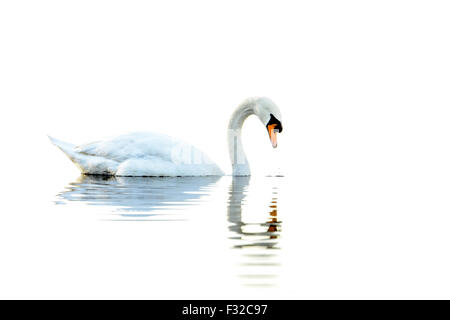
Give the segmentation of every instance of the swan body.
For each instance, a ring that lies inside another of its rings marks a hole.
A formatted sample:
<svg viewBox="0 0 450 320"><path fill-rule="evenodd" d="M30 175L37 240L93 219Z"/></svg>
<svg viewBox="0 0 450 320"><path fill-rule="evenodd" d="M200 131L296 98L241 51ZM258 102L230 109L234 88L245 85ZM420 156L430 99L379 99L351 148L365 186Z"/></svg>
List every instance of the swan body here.
<svg viewBox="0 0 450 320"><path fill-rule="evenodd" d="M77 146L63 142L50 137L51 141L58 147L78 166L82 173L89 174L123 176L210 176L223 175L222 170L203 153L193 146L180 140L162 134L151 132L138 132Z"/></svg>
<svg viewBox="0 0 450 320"><path fill-rule="evenodd" d="M224 175L223 171L204 153L188 143L166 135L150 132L136 132L78 146L49 137L52 143L62 150L79 169L84 174L118 176L219 176ZM228 147L233 170L233 175L240 176L250 175L249 165L243 149L241 138L241 129L246 118L252 114L256 114L267 128L273 147L277 147L276 134L282 130L280 112L274 103L268 98L251 98L246 100L236 109L231 118L228 127Z"/></svg>

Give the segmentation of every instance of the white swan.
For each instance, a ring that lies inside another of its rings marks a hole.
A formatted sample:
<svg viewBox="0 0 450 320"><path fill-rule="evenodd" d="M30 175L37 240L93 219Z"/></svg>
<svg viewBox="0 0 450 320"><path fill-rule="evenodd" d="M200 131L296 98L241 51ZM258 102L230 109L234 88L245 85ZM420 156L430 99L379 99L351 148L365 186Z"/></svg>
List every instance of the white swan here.
<svg viewBox="0 0 450 320"><path fill-rule="evenodd" d="M223 175L223 171L202 152L193 146L182 141L165 135L149 132L142 132L123 135L101 141L94 142L78 146L49 137L52 143L61 149L77 166L83 174L126 176L202 176ZM278 108L270 99L261 97L247 99L239 105L232 115L228 127L228 146L234 176L245 176L250 175L250 168L244 152L241 137L241 129L246 118L254 113L266 127L273 147L277 147L277 132L282 132L281 114Z"/></svg>

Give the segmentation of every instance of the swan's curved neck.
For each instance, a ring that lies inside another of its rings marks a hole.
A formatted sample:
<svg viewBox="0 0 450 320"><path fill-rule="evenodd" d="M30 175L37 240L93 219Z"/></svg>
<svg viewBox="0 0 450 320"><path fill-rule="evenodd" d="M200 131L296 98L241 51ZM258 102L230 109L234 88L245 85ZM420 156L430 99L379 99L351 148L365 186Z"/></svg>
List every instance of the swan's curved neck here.
<svg viewBox="0 0 450 320"><path fill-rule="evenodd" d="M255 113L254 108L255 104L251 101L246 101L237 107L237 108L232 115L228 127L228 143L230 159L232 164L232 172L233 176L246 176L250 175L250 170L246 155L244 151L241 137L241 133L243 124L247 117Z"/></svg>

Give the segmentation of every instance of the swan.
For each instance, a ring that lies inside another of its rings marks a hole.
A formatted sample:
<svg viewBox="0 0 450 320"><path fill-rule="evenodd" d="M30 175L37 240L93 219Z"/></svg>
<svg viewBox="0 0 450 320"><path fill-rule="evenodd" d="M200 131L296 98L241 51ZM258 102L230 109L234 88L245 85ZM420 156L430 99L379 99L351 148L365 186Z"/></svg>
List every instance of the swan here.
<svg viewBox="0 0 450 320"><path fill-rule="evenodd" d="M224 175L223 171L204 153L193 146L181 140L162 134L151 132L137 132L77 146L54 138L49 136L51 142L64 152L83 174L92 175L125 176L220 176ZM241 132L244 121L251 115L256 115L266 128L273 148L277 148L277 133L282 132L281 114L279 109L271 99L264 97L253 97L243 101L232 114L228 126L228 149L232 166L232 176L250 176L250 168L243 147L241 136Z"/></svg>

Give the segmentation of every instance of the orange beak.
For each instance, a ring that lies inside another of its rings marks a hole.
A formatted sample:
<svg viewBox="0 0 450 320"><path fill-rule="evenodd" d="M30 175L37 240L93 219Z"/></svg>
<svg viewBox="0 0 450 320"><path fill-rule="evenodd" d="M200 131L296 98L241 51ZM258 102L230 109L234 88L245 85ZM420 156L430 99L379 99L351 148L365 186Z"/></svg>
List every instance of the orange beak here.
<svg viewBox="0 0 450 320"><path fill-rule="evenodd" d="M279 131L274 128L278 125L274 124L270 124L272 125L268 125L267 128L269 135L273 148L276 148L277 146L277 132Z"/></svg>

